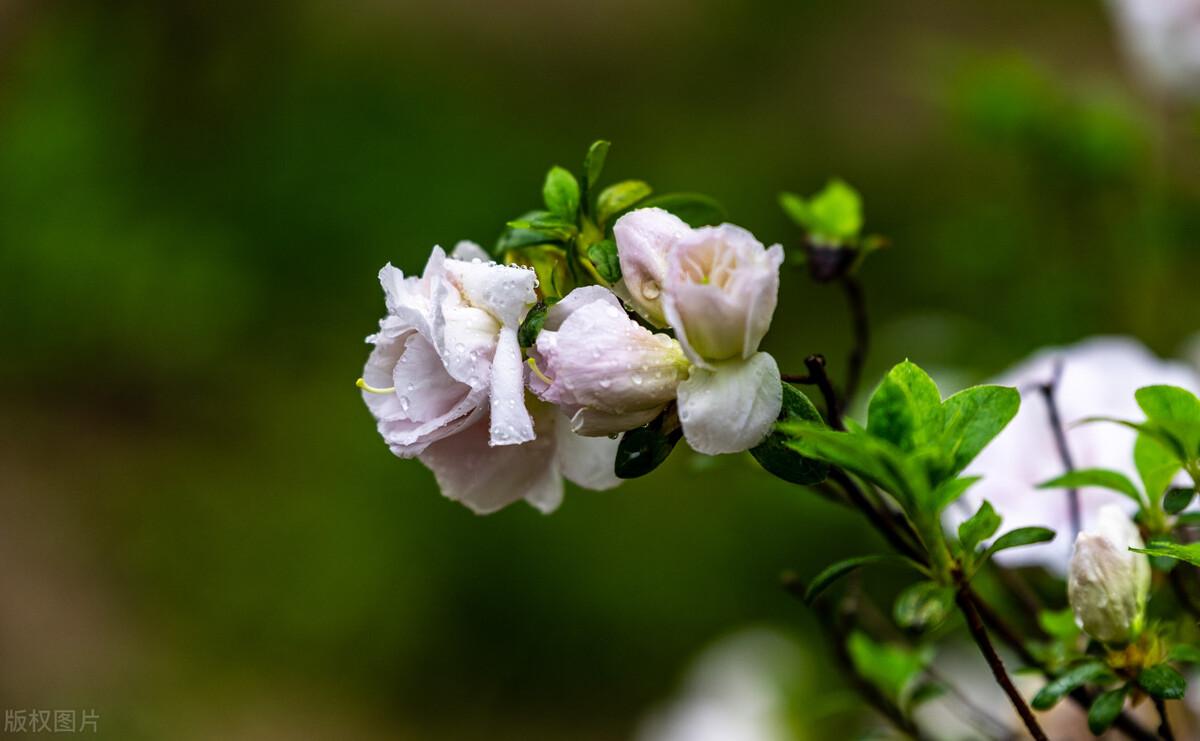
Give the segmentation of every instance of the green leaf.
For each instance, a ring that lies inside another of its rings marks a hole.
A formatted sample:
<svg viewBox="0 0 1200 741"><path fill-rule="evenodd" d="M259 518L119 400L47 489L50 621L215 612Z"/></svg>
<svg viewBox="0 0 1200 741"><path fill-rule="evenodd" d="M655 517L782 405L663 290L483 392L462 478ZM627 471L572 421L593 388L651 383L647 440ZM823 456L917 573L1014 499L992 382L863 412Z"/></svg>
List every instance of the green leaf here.
<svg viewBox="0 0 1200 741"><path fill-rule="evenodd" d="M543 197L547 210L553 214L569 222L574 222L580 205L580 187L575 177L567 170L561 167L555 166L548 172L543 187Z"/></svg>
<svg viewBox="0 0 1200 741"><path fill-rule="evenodd" d="M839 579L864 566L877 563L905 563L913 565L911 561L899 556L884 554L878 554L849 558L835 563L827 567L817 574L807 588L803 597L805 603L810 604L831 585Z"/></svg>
<svg viewBox="0 0 1200 741"><path fill-rule="evenodd" d="M1002 535L994 541L985 553L980 562L985 561L996 553L1008 549L1052 541L1056 535L1054 531L1043 527L1032 526L1014 529Z"/></svg>
<svg viewBox="0 0 1200 741"><path fill-rule="evenodd" d="M1169 514L1176 514L1182 511L1188 507L1192 501L1196 493L1195 488L1172 488L1163 496L1163 510Z"/></svg>
<svg viewBox="0 0 1200 741"><path fill-rule="evenodd" d="M1200 567L1200 543L1182 544L1163 542L1154 542L1149 544L1144 548L1129 548L1133 551L1155 557L1166 557L1186 562Z"/></svg>
<svg viewBox="0 0 1200 741"><path fill-rule="evenodd" d="M1168 660L1183 663L1200 664L1200 647L1190 644L1177 644L1171 648L1168 654Z"/></svg>
<svg viewBox="0 0 1200 741"><path fill-rule="evenodd" d="M637 180L627 180L612 185L600 192L597 201L596 215L598 223L602 225L607 224L611 218L632 207L650 195L652 191L651 187L643 181Z"/></svg>
<svg viewBox="0 0 1200 741"><path fill-rule="evenodd" d="M837 466L858 475L879 486L897 498L906 510L911 510L916 501L925 501L929 494L928 485L916 462L894 446L860 429L843 432L836 432L810 421L780 423L779 429L791 438L786 444L803 455Z"/></svg>
<svg viewBox="0 0 1200 741"><path fill-rule="evenodd" d="M1093 702L1088 712L1088 727L1093 734L1098 736L1105 732L1113 723L1121 712L1128 692L1128 686L1124 685L1119 688L1102 693Z"/></svg>
<svg viewBox="0 0 1200 741"><path fill-rule="evenodd" d="M723 223L726 219L726 211L715 199L705 195L696 193L668 193L650 198L642 202L638 207L645 208L654 207L661 208L673 214L694 228Z"/></svg>
<svg viewBox="0 0 1200 741"><path fill-rule="evenodd" d="M1073 610L1069 607L1062 610L1055 611L1051 610L1042 610L1038 617L1039 624L1048 635L1061 641L1073 641L1081 634L1081 630L1076 621Z"/></svg>
<svg viewBox="0 0 1200 741"><path fill-rule="evenodd" d="M534 346L538 335L543 327L548 309L547 305L543 302L539 302L530 309L520 326L518 332L519 345L523 348L528 348Z"/></svg>
<svg viewBox="0 0 1200 741"><path fill-rule="evenodd" d="M811 231L811 224L815 222L806 200L797 194L789 192L782 192L779 197L780 206L787 215L799 226L807 231Z"/></svg>
<svg viewBox="0 0 1200 741"><path fill-rule="evenodd" d="M1031 704L1034 709L1041 710L1046 710L1052 707L1064 696L1087 683L1098 682L1107 679L1112 676L1105 664L1098 662L1089 662L1074 667L1061 674L1042 688L1034 697Z"/></svg>
<svg viewBox="0 0 1200 741"><path fill-rule="evenodd" d="M985 500L974 515L959 525L958 530L958 538L965 553L973 553L978 545L991 536L997 531L1001 523L1001 518L994 510L991 504Z"/></svg>
<svg viewBox="0 0 1200 741"><path fill-rule="evenodd" d="M950 453L952 468L937 478L957 475L1004 429L1015 416L1020 406L1020 394L1016 389L1002 386L976 386L951 395L942 403L944 419L941 446Z"/></svg>
<svg viewBox="0 0 1200 741"><path fill-rule="evenodd" d="M567 262L566 252L562 247L552 244L536 244L507 250L500 255L504 263L532 268L536 272L538 283L538 292L545 300L549 301L561 299L575 287Z"/></svg>
<svg viewBox="0 0 1200 741"><path fill-rule="evenodd" d="M644 426L625 432L619 443L614 464L614 473L618 478L629 479L640 477L653 471L666 460L682 436L682 431L670 412L665 412L657 418Z"/></svg>
<svg viewBox="0 0 1200 741"><path fill-rule="evenodd" d="M969 476L944 480L933 492L932 499L935 504L935 513L940 513L948 506L962 496L969 488L983 478L979 476Z"/></svg>
<svg viewBox="0 0 1200 741"><path fill-rule="evenodd" d="M906 360L891 369L877 388L869 401L867 430L873 436L889 442L907 453L932 444L942 431L944 418L939 391L930 377L914 363Z"/></svg>
<svg viewBox="0 0 1200 741"><path fill-rule="evenodd" d="M904 628L922 630L933 627L942 622L954 607L954 590L932 581L919 581L903 590L894 603L893 616L897 624Z"/></svg>
<svg viewBox="0 0 1200 741"><path fill-rule="evenodd" d="M1170 448L1150 435L1139 433L1134 446L1134 461L1146 495L1153 500L1168 489L1171 483L1182 468L1182 463Z"/></svg>
<svg viewBox="0 0 1200 741"><path fill-rule="evenodd" d="M611 143L605 140L598 140L589 147L584 160L584 186L587 191L594 190L604 166Z"/></svg>
<svg viewBox="0 0 1200 741"><path fill-rule="evenodd" d="M612 240L602 240L589 246L587 250L587 257L595 267L601 278L609 284L615 283L621 279L621 270L616 243Z"/></svg>
<svg viewBox="0 0 1200 741"><path fill-rule="evenodd" d="M907 706L916 687L917 682L931 658L931 653L928 649L917 651L898 644L877 643L861 631L855 630L847 640L847 652L857 673L883 691L885 695L902 708Z"/></svg>
<svg viewBox="0 0 1200 741"><path fill-rule="evenodd" d="M1173 668L1166 664L1159 664L1142 671L1137 678L1137 683L1151 696L1164 700L1175 700L1182 699L1186 691L1187 682L1183 676Z"/></svg>
<svg viewBox="0 0 1200 741"><path fill-rule="evenodd" d="M761 443L750 450L751 454L766 471L788 482L800 485L811 485L824 480L828 472L828 464L802 455L787 444L790 437L777 428ZM823 426L822 417L807 396L788 383L782 383L783 399L779 420L783 422L805 421Z"/></svg>
<svg viewBox="0 0 1200 741"><path fill-rule="evenodd" d="M857 191L843 181L834 178L823 189L807 201L791 192L780 195L780 202L783 209L794 221L808 232L810 240L822 246L836 246L848 244L856 239L862 227L862 210L861 199Z"/></svg>
<svg viewBox="0 0 1200 741"><path fill-rule="evenodd" d="M1164 385L1142 387L1135 392L1135 399L1147 418L1179 441L1184 449L1183 462L1187 462L1200 455L1200 400L1191 392L1179 387Z"/></svg>
<svg viewBox="0 0 1200 741"><path fill-rule="evenodd" d="M1097 487L1111 490L1126 495L1143 506L1144 501L1136 486L1123 474L1119 472L1105 469L1091 468L1076 470L1037 485L1039 489Z"/></svg>

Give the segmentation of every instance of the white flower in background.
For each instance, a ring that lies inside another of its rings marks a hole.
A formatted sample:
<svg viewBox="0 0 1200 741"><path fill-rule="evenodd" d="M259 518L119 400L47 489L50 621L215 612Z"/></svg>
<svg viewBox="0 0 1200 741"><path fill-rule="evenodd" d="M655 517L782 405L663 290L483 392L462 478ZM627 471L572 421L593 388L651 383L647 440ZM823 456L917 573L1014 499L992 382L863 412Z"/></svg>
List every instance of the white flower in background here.
<svg viewBox="0 0 1200 741"><path fill-rule="evenodd" d="M802 657L798 646L784 635L764 630L747 630L727 636L701 654L687 675L684 686L678 696L665 705L646 716L634 736L635 741L787 741L792 738L787 710L789 686L795 684Z"/></svg>
<svg viewBox="0 0 1200 741"><path fill-rule="evenodd" d="M1136 526L1125 511L1114 505L1106 505L1099 510L1095 527L1080 533L1077 538L1070 564L1068 580L1068 597L1078 623L1087 634L1101 641L1112 643L1123 643L1135 636L1142 626L1151 580L1150 564L1147 556L1129 551L1130 547L1143 548L1144 544Z"/></svg>
<svg viewBox="0 0 1200 741"><path fill-rule="evenodd" d="M776 304L783 251L779 244L767 249L746 230L729 224L695 229L661 209L639 209L624 215L613 227L624 279L618 288L647 320L668 323L692 366L687 379L680 383L677 392L680 421L685 438L693 449L708 454L740 452L754 446L768 434L780 410L783 394L774 357L757 349L769 327Z"/></svg>
<svg viewBox="0 0 1200 741"><path fill-rule="evenodd" d="M536 276L530 269L494 264L479 246L463 241L449 258L436 246L421 277L406 277L389 263L380 273L388 310L378 333L367 339L375 346L368 359L360 383L366 404L375 417L380 434L396 456L419 458L436 473L443 493L479 512L490 512L523 497L547 512L562 498L558 469L587 485L602 488L616 484L611 475L612 455L608 458L609 477L596 478L588 465L574 465L575 459L599 447L615 449L614 441L586 444L569 439L561 445L553 415L542 413L543 439L535 441L534 421L525 405L524 368L516 331L535 299ZM452 464L449 452L458 451L463 457Z"/></svg>
<svg viewBox="0 0 1200 741"><path fill-rule="evenodd" d="M1133 481L1139 481L1133 462L1134 431L1115 424L1074 424L1094 415L1140 420L1143 416L1134 399L1134 391L1145 385L1169 384L1200 392L1200 376L1184 363L1161 360L1134 339L1119 337L1095 337L1068 347L1044 349L990 382L1019 388L1022 399L1018 415L963 473L983 477L947 515L953 525L975 511L982 499L987 499L1004 518L1005 528L1040 525L1055 529L1059 536L1049 543L1001 552L995 558L1007 566L1041 565L1060 575L1065 574L1071 546L1070 508L1067 492L1058 489L1040 490L1035 486L1064 473L1045 401L1037 386L1052 381L1057 364L1062 363L1056 399L1076 468L1107 468L1123 472ZM1083 530L1095 527L1100 507L1112 503L1131 513L1136 505L1127 497L1102 489L1086 488L1079 491Z"/></svg>
<svg viewBox="0 0 1200 741"><path fill-rule="evenodd" d="M615 295L599 285L576 289L549 310L532 355L535 369L529 381L531 389L543 400L556 404L570 418L575 431L584 435L609 435L643 425L657 417L674 398L680 381L687 377L689 364L678 342L664 334L653 333L629 318Z"/></svg>
<svg viewBox="0 0 1200 741"><path fill-rule="evenodd" d="M1109 0L1109 6L1127 54L1141 79L1161 93L1187 99L1200 98L1200 0Z"/></svg>

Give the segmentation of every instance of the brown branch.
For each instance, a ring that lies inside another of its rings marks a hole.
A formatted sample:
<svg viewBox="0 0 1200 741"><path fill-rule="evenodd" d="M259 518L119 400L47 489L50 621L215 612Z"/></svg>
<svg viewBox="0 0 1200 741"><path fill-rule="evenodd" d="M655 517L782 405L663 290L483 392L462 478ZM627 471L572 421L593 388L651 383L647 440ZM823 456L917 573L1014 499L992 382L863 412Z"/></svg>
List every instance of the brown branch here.
<svg viewBox="0 0 1200 741"><path fill-rule="evenodd" d="M1175 741L1175 737L1169 722L1168 715L1164 701L1160 698L1154 696L1153 701L1160 718L1160 724L1158 730L1159 734L1164 741Z"/></svg>

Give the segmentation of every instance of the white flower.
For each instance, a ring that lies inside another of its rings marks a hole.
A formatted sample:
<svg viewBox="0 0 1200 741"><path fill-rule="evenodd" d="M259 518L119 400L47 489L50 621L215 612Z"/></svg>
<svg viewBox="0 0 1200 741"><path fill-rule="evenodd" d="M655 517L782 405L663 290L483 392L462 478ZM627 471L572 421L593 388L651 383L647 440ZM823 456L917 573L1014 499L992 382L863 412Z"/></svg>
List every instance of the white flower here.
<svg viewBox="0 0 1200 741"><path fill-rule="evenodd" d="M533 355L537 371L530 377L530 387L540 398L558 405L571 419L574 430L583 435L608 435L643 425L654 419L675 398L678 385L687 375L689 365L678 342L664 334L652 333L628 317L617 298L608 290L598 286L587 286L576 289L549 310Z"/></svg>
<svg viewBox="0 0 1200 741"><path fill-rule="evenodd" d="M1144 544L1136 526L1122 509L1112 504L1100 508L1094 529L1082 532L1077 536L1070 564L1068 582L1068 597L1079 625L1087 634L1101 641L1113 643L1126 642L1140 630L1151 583L1150 565L1147 556L1129 551L1130 547L1143 548Z"/></svg>
<svg viewBox="0 0 1200 741"><path fill-rule="evenodd" d="M1200 97L1200 0L1109 0L1109 7L1116 23L1127 54L1143 80L1157 90L1169 95L1193 99Z"/></svg>
<svg viewBox="0 0 1200 741"><path fill-rule="evenodd" d="M731 224L693 229L660 209L639 209L624 215L613 227L623 271L623 291L639 312L653 321L660 316L670 325L692 366L689 375L678 387L679 416L685 439L694 450L708 454L741 452L755 446L769 433L781 408L782 392L778 368L772 356L757 349L769 327L777 301L779 268L784 257L781 245L767 249L747 231Z"/></svg>
<svg viewBox="0 0 1200 741"><path fill-rule="evenodd" d="M1063 364L1055 396L1076 468L1108 468L1124 473L1134 482L1139 481L1132 456L1135 433L1119 425L1096 423L1077 425L1078 421L1095 415L1139 420L1143 416L1133 396L1139 387L1154 384L1169 384L1200 392L1200 375L1183 363L1160 360L1134 339L1121 337L1096 337L1068 347L1044 349L991 382L1020 389L1022 406L1014 419L963 473L984 476L947 515L950 521L965 519L986 498L1004 518L1006 528L1039 525L1055 529L1060 536L1049 543L1001 552L995 557L1007 566L1041 565L1058 574L1064 574L1070 553L1071 522L1068 496L1062 489L1039 490L1035 486L1064 473L1044 399L1037 386L1052 381L1057 363ZM1106 489L1085 488L1079 492L1083 530L1095 527L1100 507L1112 503L1131 513L1136 506L1132 500Z"/></svg>
<svg viewBox="0 0 1200 741"><path fill-rule="evenodd" d="M533 439L532 422L525 408L522 359L516 333L525 314L535 301L536 276L530 269L492 264L478 245L461 242L450 259L436 246L421 277L406 277L389 263L380 273L388 310L378 333L366 339L375 345L363 371L363 399L378 421L379 432L397 456L414 457L433 441L452 435L490 411L490 444L497 445L519 444Z"/></svg>

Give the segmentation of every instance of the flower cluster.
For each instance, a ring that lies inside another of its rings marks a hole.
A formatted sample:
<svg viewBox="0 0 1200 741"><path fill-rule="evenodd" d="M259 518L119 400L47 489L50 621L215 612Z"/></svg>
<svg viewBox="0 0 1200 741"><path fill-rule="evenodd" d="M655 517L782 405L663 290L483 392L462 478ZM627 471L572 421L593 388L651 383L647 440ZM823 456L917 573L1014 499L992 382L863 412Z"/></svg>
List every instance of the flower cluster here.
<svg viewBox="0 0 1200 741"><path fill-rule="evenodd" d="M767 436L781 409L782 389L776 361L758 347L770 325L777 298L782 246L764 247L750 232L729 224L695 229L662 208L644 208L627 212L612 226L622 278L611 286L580 285L547 309L535 341L523 351L517 335L538 302L539 279L532 268L494 263L479 246L461 242L448 257L436 246L421 276L406 277L389 264L380 272L388 313L368 341L374 345L359 384L385 442L398 457L416 457L432 469L444 494L483 514L522 498L549 513L562 499L561 475L586 488L603 489L617 485L614 463L619 435L673 413L684 438L695 451L707 454L735 453L752 448Z"/></svg>

